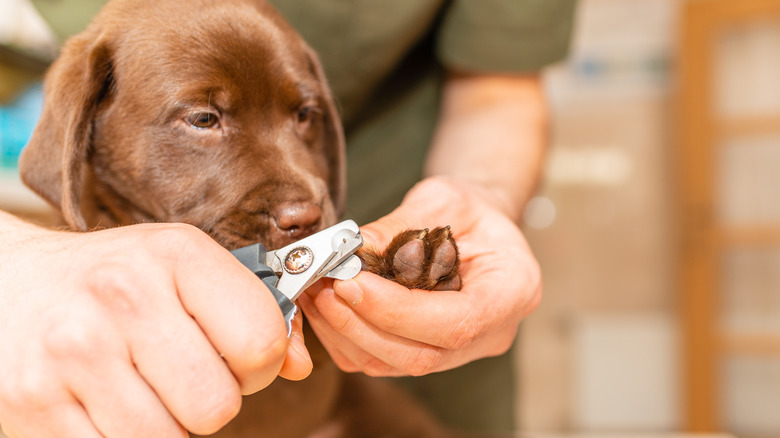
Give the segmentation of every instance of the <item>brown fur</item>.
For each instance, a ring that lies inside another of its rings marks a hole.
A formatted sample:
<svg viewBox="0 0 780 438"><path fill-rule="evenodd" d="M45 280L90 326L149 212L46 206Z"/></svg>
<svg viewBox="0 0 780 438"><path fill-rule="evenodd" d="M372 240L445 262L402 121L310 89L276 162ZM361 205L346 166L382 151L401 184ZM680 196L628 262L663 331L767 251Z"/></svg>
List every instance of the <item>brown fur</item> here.
<svg viewBox="0 0 780 438"><path fill-rule="evenodd" d="M25 182L61 211L68 225L82 231L99 226L106 227L148 221L184 222L198 225L230 249L260 240L275 248L326 223L333 223L343 210L345 198L344 144L340 123L317 57L271 7L260 1L194 1L183 7L176 1L138 0L110 2L84 33L70 39L46 79L46 102L41 120L20 162ZM318 208L321 212L314 222L292 230L276 227L288 217ZM218 128L193 129L184 118L209 111L219 116ZM308 111L306 120L299 122L299 112Z"/></svg>
<svg viewBox="0 0 780 438"><path fill-rule="evenodd" d="M379 251L369 248L363 249L358 253L363 260L364 270L370 271L401 284L409 288L432 290L460 290L461 284L458 269L460 262L458 248L452 236L449 225L445 227L438 227L431 231L427 229L421 230L408 230L395 236L383 251Z"/></svg>
<svg viewBox="0 0 780 438"><path fill-rule="evenodd" d="M113 0L84 32L69 40L45 80L45 105L41 120L19 162L24 181L61 212L65 224L78 231L152 221L183 222L199 226L229 250L258 242L275 249L334 223L343 211L345 200L344 142L340 121L317 56L275 10L261 0L189 0L185 5L177 0ZM306 337L315 365L313 374L301 383L278 380L268 388L246 399L241 414L217 435L224 436L302 437L309 436L373 437L378 436L425 437L447 436L446 432L403 394L381 382L359 375L345 376L335 366L311 331ZM448 232L445 240L454 247Z"/></svg>

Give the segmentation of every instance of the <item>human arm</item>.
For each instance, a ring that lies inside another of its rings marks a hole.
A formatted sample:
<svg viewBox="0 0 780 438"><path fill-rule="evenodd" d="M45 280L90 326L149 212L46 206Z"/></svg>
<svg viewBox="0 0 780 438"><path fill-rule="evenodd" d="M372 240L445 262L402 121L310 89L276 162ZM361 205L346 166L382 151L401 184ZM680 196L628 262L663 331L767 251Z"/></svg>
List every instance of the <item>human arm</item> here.
<svg viewBox="0 0 780 438"><path fill-rule="evenodd" d="M366 244L382 248L397 233L406 229L450 224L461 252L463 289L458 292L411 291L371 274L363 273L353 280L325 284L302 299L301 304L313 328L338 365L346 371L360 371L375 375L416 375L449 369L479 358L503 353L512 345L519 321L537 306L541 293L541 280L538 266L516 223L537 181L542 161L547 125L546 108L539 78L535 76L458 75L450 76L445 85L441 115L426 165L427 178L417 185L391 214L361 228Z"/></svg>
<svg viewBox="0 0 780 438"><path fill-rule="evenodd" d="M519 222L524 207L536 186L541 170L546 144L548 117L546 104L539 75L473 75L454 72L447 81L444 90L441 115L425 166L425 176L448 176L453 177L482 192L480 196L489 204L503 213L514 222Z"/></svg>
<svg viewBox="0 0 780 438"><path fill-rule="evenodd" d="M293 380L305 377L312 367L307 355L300 354L301 345L289 348L284 324L274 299L261 282L215 242L194 227L178 224L148 224L84 233L46 230L0 212L0 351L0 424L7 436L78 437L186 436L185 429L200 434L212 433L226 424L239 410L242 395L262 390L280 373Z"/></svg>

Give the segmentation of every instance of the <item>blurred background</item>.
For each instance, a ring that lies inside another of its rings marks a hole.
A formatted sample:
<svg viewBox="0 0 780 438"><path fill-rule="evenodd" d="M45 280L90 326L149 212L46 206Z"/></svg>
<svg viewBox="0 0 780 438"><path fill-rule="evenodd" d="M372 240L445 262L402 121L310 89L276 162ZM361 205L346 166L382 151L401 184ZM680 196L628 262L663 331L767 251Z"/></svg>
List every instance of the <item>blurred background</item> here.
<svg viewBox="0 0 780 438"><path fill-rule="evenodd" d="M539 192L526 209L523 226L543 268L546 295L540 308L523 323L518 342L518 423L521 430L568 432L635 432L700 431L727 432L743 438L780 437L780 0L581 0L570 59L545 72L553 116L552 144ZM55 39L25 0L0 0L0 208L45 222L49 213L45 204L20 185L15 162L33 127L41 107L40 75L56 49Z"/></svg>

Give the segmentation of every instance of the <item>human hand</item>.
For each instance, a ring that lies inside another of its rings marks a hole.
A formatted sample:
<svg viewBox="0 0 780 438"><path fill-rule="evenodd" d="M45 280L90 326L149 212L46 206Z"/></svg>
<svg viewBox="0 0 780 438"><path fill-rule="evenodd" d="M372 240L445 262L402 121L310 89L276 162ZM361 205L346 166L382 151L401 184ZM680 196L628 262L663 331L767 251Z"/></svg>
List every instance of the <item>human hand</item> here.
<svg viewBox="0 0 780 438"><path fill-rule="evenodd" d="M305 378L311 370L311 361L300 337L300 320L289 347L281 312L263 283L209 237L194 227L178 224L146 224L86 233L57 232L38 228L0 213L0 282L0 423L4 432L11 437L90 437L187 436L185 429L198 434L211 434L226 424L240 409L241 395L255 392L270 384L278 374L293 379Z"/></svg>
<svg viewBox="0 0 780 438"><path fill-rule="evenodd" d="M539 267L518 227L502 213L484 201L484 191L449 178L428 178L413 188L399 207L389 215L360 229L367 245L383 248L398 233L407 229L450 224L460 251L462 286L461 291L436 291L410 290L371 273L363 272L352 280L318 283L299 299L307 320L338 366L345 371L380 376L421 375L453 368L477 359L504 353L511 347L520 321L536 308L541 298L541 280Z"/></svg>

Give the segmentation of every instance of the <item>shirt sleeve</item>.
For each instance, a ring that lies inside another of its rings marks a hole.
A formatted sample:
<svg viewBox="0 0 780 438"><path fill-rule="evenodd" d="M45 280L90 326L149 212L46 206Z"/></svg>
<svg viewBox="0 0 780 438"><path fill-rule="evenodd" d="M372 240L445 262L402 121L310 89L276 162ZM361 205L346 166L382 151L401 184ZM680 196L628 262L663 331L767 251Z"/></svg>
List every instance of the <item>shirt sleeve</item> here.
<svg viewBox="0 0 780 438"><path fill-rule="evenodd" d="M99 11L108 0L32 0L31 2L35 7L42 18L46 21L61 43L71 36L84 30L92 19Z"/></svg>
<svg viewBox="0 0 780 438"><path fill-rule="evenodd" d="M564 58L568 51L576 0L454 0L444 14L436 43L436 55L446 67L460 70L482 72L533 72Z"/></svg>

